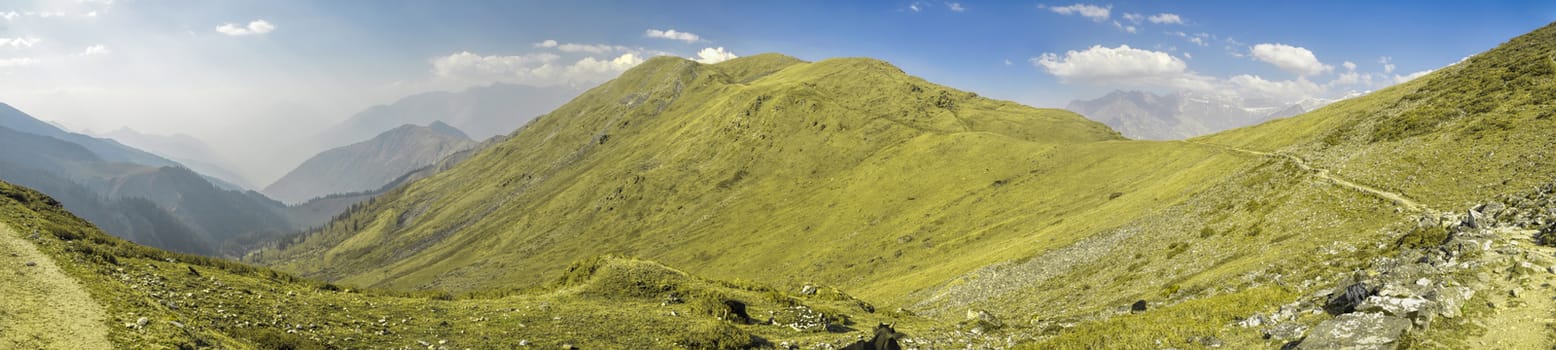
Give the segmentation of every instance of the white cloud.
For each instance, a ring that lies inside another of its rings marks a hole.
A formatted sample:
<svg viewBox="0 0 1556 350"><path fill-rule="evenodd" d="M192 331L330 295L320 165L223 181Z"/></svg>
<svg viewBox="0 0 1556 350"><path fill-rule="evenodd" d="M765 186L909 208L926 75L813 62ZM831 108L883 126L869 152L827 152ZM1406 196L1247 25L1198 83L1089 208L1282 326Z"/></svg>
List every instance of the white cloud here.
<svg viewBox="0 0 1556 350"><path fill-rule="evenodd" d="M231 23L227 23L217 27L215 30L220 33L231 36L262 35L273 31L276 27L267 21L263 20L255 20L250 22L247 26L241 26Z"/></svg>
<svg viewBox="0 0 1556 350"><path fill-rule="evenodd" d="M1189 42L1202 47L1208 47L1209 43L1209 40L1214 38L1213 36L1207 33L1203 33L1190 34L1179 31L1174 31L1172 32L1165 32L1165 34L1180 37Z"/></svg>
<svg viewBox="0 0 1556 350"><path fill-rule="evenodd" d="M99 44L85 48L78 56L83 56L101 55L111 53L112 51L104 45Z"/></svg>
<svg viewBox="0 0 1556 350"><path fill-rule="evenodd" d="M909 4L908 9L913 12L919 12L923 9L920 7L918 2L914 2L914 3Z"/></svg>
<svg viewBox="0 0 1556 350"><path fill-rule="evenodd" d="M1133 13L1125 13L1121 17L1133 23L1141 23L1145 16L1141 14Z"/></svg>
<svg viewBox="0 0 1556 350"><path fill-rule="evenodd" d="M946 4L949 10L956 12L964 12L965 8L958 2L948 2Z"/></svg>
<svg viewBox="0 0 1556 350"><path fill-rule="evenodd" d="M1130 33L1136 33L1138 28L1132 25L1124 25L1120 22L1115 20L1111 23L1117 28L1123 30Z"/></svg>
<svg viewBox="0 0 1556 350"><path fill-rule="evenodd" d="M1318 74L1332 70L1332 66L1322 64L1311 51L1304 48L1280 44L1261 43L1252 47L1250 52L1255 58L1287 71L1303 76Z"/></svg>
<svg viewBox="0 0 1556 350"><path fill-rule="evenodd" d="M673 29L662 30L652 29L645 30L645 36L651 38L657 38L675 40L691 43L697 42L702 40L700 36L693 33L677 31Z"/></svg>
<svg viewBox="0 0 1556 350"><path fill-rule="evenodd" d="M1231 89L1238 95L1245 99L1279 103L1289 103L1318 95L1324 92L1324 87L1301 78L1295 80L1279 81L1269 81L1258 76L1245 74L1231 77L1227 81Z"/></svg>
<svg viewBox="0 0 1556 350"><path fill-rule="evenodd" d="M718 47L716 48L705 48L699 51L695 60L700 63L709 64L720 62L739 57L731 52L725 50L724 47Z"/></svg>
<svg viewBox="0 0 1556 350"><path fill-rule="evenodd" d="M1078 15L1092 19L1093 21L1102 22L1110 18L1111 5L1104 7L1088 4L1076 4L1067 6L1047 7L1052 12L1063 15Z"/></svg>
<svg viewBox="0 0 1556 350"><path fill-rule="evenodd" d="M1180 16L1176 14L1168 13L1160 13L1155 15L1150 16L1147 20L1152 23L1159 24L1184 24Z"/></svg>
<svg viewBox="0 0 1556 350"><path fill-rule="evenodd" d="M1420 71L1404 76L1394 75L1393 79L1395 83L1402 83L1410 81L1421 77L1433 72L1435 70L1423 70L1425 71Z"/></svg>
<svg viewBox="0 0 1556 350"><path fill-rule="evenodd" d="M565 75L560 78L569 83L589 83L600 82L614 78L623 72L643 62L645 60L634 53L627 53L613 59L603 60L592 57L586 57L567 67Z"/></svg>
<svg viewBox="0 0 1556 350"><path fill-rule="evenodd" d="M35 59L24 57L19 58L12 58L0 59L0 68L12 67L16 67L29 65L39 62Z"/></svg>
<svg viewBox="0 0 1556 350"><path fill-rule="evenodd" d="M1355 70L1357 66L1355 63L1348 61L1343 61L1342 66L1348 71L1353 71Z"/></svg>
<svg viewBox="0 0 1556 350"><path fill-rule="evenodd" d="M0 37L0 47L25 48L30 48L43 40L33 37L6 38Z"/></svg>
<svg viewBox="0 0 1556 350"><path fill-rule="evenodd" d="M544 52L519 55L482 55L464 51L445 56L437 57L432 60L432 72L437 78L474 83L503 82L539 86L593 84L614 78L622 72L644 61L640 54L627 53L611 58L584 57L570 64L562 63L559 55Z"/></svg>
<svg viewBox="0 0 1556 350"><path fill-rule="evenodd" d="M1182 55L1187 59L1192 59L1193 57L1191 53L1187 52L1183 52Z"/></svg>
<svg viewBox="0 0 1556 350"><path fill-rule="evenodd" d="M601 54L611 52L620 52L631 51L630 47L601 44L587 44L565 43L560 43L554 40L546 40L531 45L536 48L554 48L560 51L570 53L580 53Z"/></svg>
<svg viewBox="0 0 1556 350"><path fill-rule="evenodd" d="M1187 64L1165 52L1131 48L1126 44L1112 49L1097 45L1082 51L1068 51L1062 56L1050 52L1029 60L1037 67L1067 83L1077 82L1091 84L1114 84L1138 87L1163 87L1196 90L1205 90L1213 88L1213 79L1187 70Z"/></svg>
<svg viewBox="0 0 1556 350"><path fill-rule="evenodd" d="M1385 75L1386 74L1390 74L1396 69L1395 65L1391 63L1391 57L1385 56L1380 57L1379 63L1383 65Z"/></svg>
<svg viewBox="0 0 1556 350"><path fill-rule="evenodd" d="M1009 66L1013 65L1013 62L1008 59L1006 59L1003 61L1004 65Z"/></svg>
<svg viewBox="0 0 1556 350"><path fill-rule="evenodd" d="M22 15L14 11L10 11L8 12L0 12L0 18L9 21L21 16Z"/></svg>

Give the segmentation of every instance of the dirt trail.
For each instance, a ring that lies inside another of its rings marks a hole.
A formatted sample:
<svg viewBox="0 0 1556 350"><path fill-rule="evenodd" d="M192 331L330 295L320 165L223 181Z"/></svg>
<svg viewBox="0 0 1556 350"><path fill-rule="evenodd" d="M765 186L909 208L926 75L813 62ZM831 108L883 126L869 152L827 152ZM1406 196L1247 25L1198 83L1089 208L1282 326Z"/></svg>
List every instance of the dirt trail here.
<svg viewBox="0 0 1556 350"><path fill-rule="evenodd" d="M1556 316L1556 291L1551 288L1556 285L1556 276L1545 269L1550 266L1556 266L1556 259L1552 259L1556 247L1542 246L1535 243L1532 239L1535 230L1498 229L1497 233L1509 240L1514 251L1522 254L1522 259L1512 259L1513 269L1518 269L1521 262L1530 264L1524 274L1514 274L1509 271L1500 271L1491 287L1477 293L1485 293L1487 301L1496 305L1495 312L1488 317L1478 320L1486 330L1485 334L1467 340L1469 345L1478 347L1504 349L1551 349L1555 346L1552 329ZM1518 292L1516 296L1512 293L1515 288Z"/></svg>
<svg viewBox="0 0 1556 350"><path fill-rule="evenodd" d="M1225 145L1188 141L1182 141L1188 143L1219 148L1242 153L1265 157L1280 157L1289 160L1303 170L1314 174L1318 177L1329 181L1338 185L1356 190L1394 202L1405 210L1412 212L1424 212L1427 208L1419 203L1397 193L1382 190L1369 186L1355 183L1345 179L1333 176L1328 169L1322 169L1311 167L1306 160L1295 155L1283 153L1271 153L1238 148Z"/></svg>
<svg viewBox="0 0 1556 350"><path fill-rule="evenodd" d="M0 224L0 348L15 349L111 349L104 320L104 310L77 281L64 273L51 258L43 254L21 234L6 224Z"/></svg>
<svg viewBox="0 0 1556 350"><path fill-rule="evenodd" d="M1486 301L1495 305L1495 312L1487 318L1475 320L1484 326L1486 333L1466 340L1471 346L1502 349L1556 349L1556 296L1556 247L1540 245L1533 241L1535 231L1503 228L1493 230L1511 244L1498 252L1513 258L1507 270L1499 271L1489 285L1475 292L1486 296ZM1303 159L1291 154L1263 152L1216 144L1186 141L1191 143L1259 156L1286 158L1301 168L1333 183L1389 200L1412 212L1426 212L1429 208L1399 194L1381 190L1333 176L1327 169L1314 169Z"/></svg>

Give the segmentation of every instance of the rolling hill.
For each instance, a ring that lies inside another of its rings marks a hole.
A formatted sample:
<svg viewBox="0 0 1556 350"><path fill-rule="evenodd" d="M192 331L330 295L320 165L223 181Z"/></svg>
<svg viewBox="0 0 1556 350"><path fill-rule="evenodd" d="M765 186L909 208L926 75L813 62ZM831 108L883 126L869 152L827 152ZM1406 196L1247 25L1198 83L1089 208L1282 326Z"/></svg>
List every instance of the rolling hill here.
<svg viewBox="0 0 1556 350"><path fill-rule="evenodd" d="M567 274L543 287L524 292L498 291L456 297L447 293L413 293L347 288L219 259L168 252L131 243L105 234L61 208L58 202L38 192L0 181L0 250L0 262L7 270L0 278L0 348L162 348L311 349L322 348L514 348L518 347L655 348L707 348L732 349L787 344L848 344L878 323L893 322L912 328L924 321L905 316L863 311L870 306L831 287L804 294L784 292L753 283L704 279L654 262L609 256L574 263Z"/></svg>
<svg viewBox="0 0 1556 350"><path fill-rule="evenodd" d="M1463 239L1508 242L1453 213L1481 205L1556 179L1551 159L1552 46L1556 46L1556 30L1548 26L1420 79L1291 118L1180 142L1133 141L1073 113L1020 106L934 85L873 59L834 59L811 63L769 53L708 65L667 57L655 58L540 118L448 171L394 189L278 250L263 251L250 258L280 269L346 284L405 290L471 291L539 286L565 272L569 262L604 253L640 256L711 278L765 280L783 289L814 283L838 286L884 308L899 308L941 322L1008 320L994 337L1040 347L1135 346L1206 346L1212 342L1276 347L1295 339L1267 335L1273 323L1242 322L1288 311L1320 316L1326 299L1357 281L1392 286L1385 261L1424 254ZM1388 342L1455 342L1486 329L1460 317ZM1302 330L1336 330L1357 318L1342 315L1280 318ZM1422 286L1487 285L1440 271ZM1355 315L1392 322L1403 315L1367 311ZM1431 227L1452 227L1446 237Z"/></svg>
<svg viewBox="0 0 1556 350"><path fill-rule="evenodd" d="M433 122L427 126L405 125L386 131L370 139L354 144L325 151L309 159L264 189L264 193L275 199L290 203L300 203L311 199L333 194L354 193L378 189L406 173L435 163L446 156L472 147L477 143L458 130L441 122Z"/></svg>

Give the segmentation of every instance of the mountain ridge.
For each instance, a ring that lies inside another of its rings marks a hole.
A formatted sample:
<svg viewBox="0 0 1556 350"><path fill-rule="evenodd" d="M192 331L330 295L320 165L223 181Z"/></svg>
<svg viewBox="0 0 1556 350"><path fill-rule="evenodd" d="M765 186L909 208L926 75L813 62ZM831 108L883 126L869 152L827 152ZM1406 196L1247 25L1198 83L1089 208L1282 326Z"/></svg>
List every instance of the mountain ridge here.
<svg viewBox="0 0 1556 350"><path fill-rule="evenodd" d="M1234 96L1219 96L1180 91L1159 95L1150 92L1116 90L1103 96L1090 100L1073 100L1065 108L1106 124L1131 138L1157 140L1184 139L1256 124L1264 121L1298 115L1336 101L1325 99L1309 98L1290 103L1261 106L1250 106L1241 99ZM1353 97L1348 95L1340 99Z"/></svg>
<svg viewBox="0 0 1556 350"><path fill-rule="evenodd" d="M460 130L440 122L435 122L426 126L407 124L386 131L370 139L322 152L310 158L264 189L264 193L284 202L297 203L332 194L352 193L375 190L408 172L432 164L449 155L476 145L475 141L471 140Z"/></svg>

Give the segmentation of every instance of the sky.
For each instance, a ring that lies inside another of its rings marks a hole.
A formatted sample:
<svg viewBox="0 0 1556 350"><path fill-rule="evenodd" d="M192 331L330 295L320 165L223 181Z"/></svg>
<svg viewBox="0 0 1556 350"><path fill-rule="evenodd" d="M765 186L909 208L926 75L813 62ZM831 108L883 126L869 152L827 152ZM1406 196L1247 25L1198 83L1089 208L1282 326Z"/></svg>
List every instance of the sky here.
<svg viewBox="0 0 1556 350"><path fill-rule="evenodd" d="M347 119L355 112L419 92L450 91L497 82L541 86L593 87L653 55L675 55L710 63L744 55L775 51L807 60L859 56L883 59L927 80L992 97L1042 107L1062 107L1071 100L1095 98L1114 90L1179 91L1229 95L1273 103L1339 96L1382 88L1458 61L1556 20L1556 2L1159 1L1061 2L1023 1L504 1L358 0L311 1L271 0L0 0L0 101L77 131L105 132L125 126L153 134L189 134L247 165L241 171L279 177L274 160L299 161L308 155L275 156L272 146Z"/></svg>

